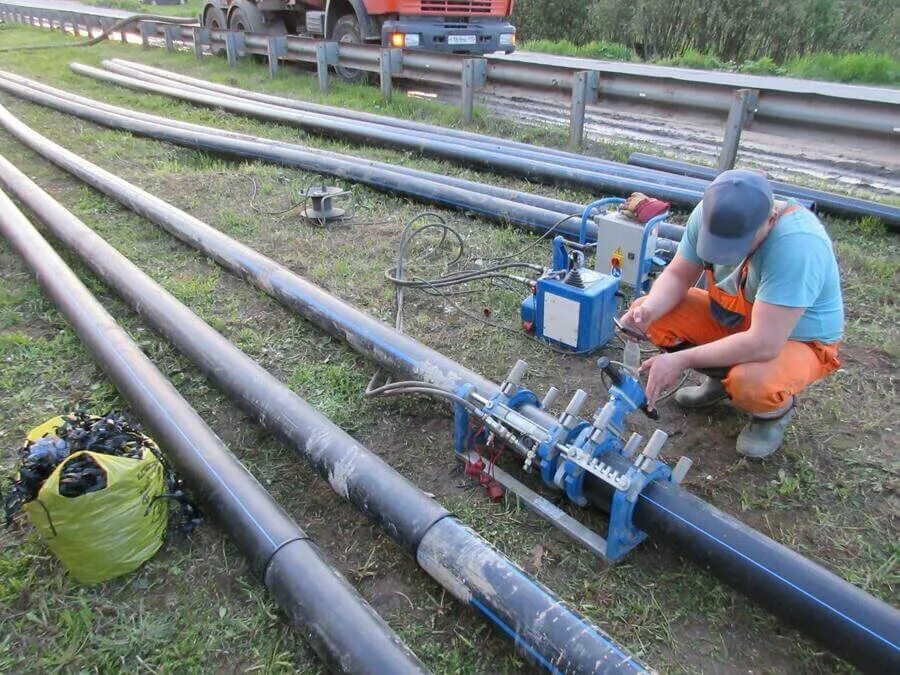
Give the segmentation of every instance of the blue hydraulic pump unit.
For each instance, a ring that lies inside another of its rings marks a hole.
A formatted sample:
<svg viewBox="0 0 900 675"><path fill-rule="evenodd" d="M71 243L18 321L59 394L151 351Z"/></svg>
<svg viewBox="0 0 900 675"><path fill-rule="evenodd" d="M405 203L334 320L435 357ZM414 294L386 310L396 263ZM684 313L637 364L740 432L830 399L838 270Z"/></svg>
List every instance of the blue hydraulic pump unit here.
<svg viewBox="0 0 900 675"><path fill-rule="evenodd" d="M625 202L620 198L603 198L586 206L582 215L579 242L569 242L561 236L553 238L552 269L535 281L532 294L523 300L519 309L523 327L540 340L572 353L590 353L604 346L614 335L614 317L617 311L616 296L620 289L623 270L635 274L633 298L640 296L649 285L654 265L665 264L653 256L657 227L669 214L661 214L642 224L623 218L608 217L602 207ZM596 270L585 267L585 253L598 251L598 242L587 242L588 222L595 212L599 212L607 244L603 249L614 248L613 254L597 259ZM619 250L626 239L631 243L625 248L634 249L633 260L626 260ZM610 274L600 271L605 264L610 264Z"/></svg>
<svg viewBox="0 0 900 675"><path fill-rule="evenodd" d="M595 350L607 343L615 333L614 318L617 308L616 295L620 285L619 278L584 267L584 251L570 249L564 237L558 236L553 241L553 270L536 281L533 293L523 300L520 310L523 326L538 339L577 353L587 353Z"/></svg>

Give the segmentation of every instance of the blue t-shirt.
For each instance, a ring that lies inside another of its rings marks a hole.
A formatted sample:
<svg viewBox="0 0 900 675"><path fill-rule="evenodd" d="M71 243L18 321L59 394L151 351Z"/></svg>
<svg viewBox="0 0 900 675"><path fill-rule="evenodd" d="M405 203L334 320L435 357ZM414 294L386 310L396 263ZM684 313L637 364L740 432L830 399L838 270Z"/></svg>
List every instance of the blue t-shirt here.
<svg viewBox="0 0 900 675"><path fill-rule="evenodd" d="M798 341L818 341L833 344L842 338L844 322L843 306L838 266L831 241L818 218L807 209L802 208L782 216L750 259L745 294L748 301L760 300L775 305L805 309L789 338ZM698 264L705 264L697 255L696 245L702 219L702 202L692 212L678 250L683 257ZM716 285L727 293L735 294L741 266L716 266L714 268Z"/></svg>

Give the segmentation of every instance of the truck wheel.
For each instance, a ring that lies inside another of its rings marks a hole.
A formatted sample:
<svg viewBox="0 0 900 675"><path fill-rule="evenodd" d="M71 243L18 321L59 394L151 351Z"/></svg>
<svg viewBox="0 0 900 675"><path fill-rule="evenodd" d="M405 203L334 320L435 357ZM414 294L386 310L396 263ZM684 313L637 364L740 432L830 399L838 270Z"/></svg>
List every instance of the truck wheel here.
<svg viewBox="0 0 900 675"><path fill-rule="evenodd" d="M279 19L267 22L256 4L247 0L238 0L230 14L228 22L230 30L277 36L287 34L286 25Z"/></svg>
<svg viewBox="0 0 900 675"><path fill-rule="evenodd" d="M206 6L203 16L203 27L214 30L228 30L227 21L224 11L220 8L213 5ZM211 49L214 55L220 55L225 53L225 49L220 47Z"/></svg>
<svg viewBox="0 0 900 675"><path fill-rule="evenodd" d="M355 14L348 14L338 19L334 26L331 37L333 41L342 43L363 44L362 33L358 20ZM335 66L335 71L340 78L346 81L354 83L365 83L369 81L369 73L366 71L339 66Z"/></svg>

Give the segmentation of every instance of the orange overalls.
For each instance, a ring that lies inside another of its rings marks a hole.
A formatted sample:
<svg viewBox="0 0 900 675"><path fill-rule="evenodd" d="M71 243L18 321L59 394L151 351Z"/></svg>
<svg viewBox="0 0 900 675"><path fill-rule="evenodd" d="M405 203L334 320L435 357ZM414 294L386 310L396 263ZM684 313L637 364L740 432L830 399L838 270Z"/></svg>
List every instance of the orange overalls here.
<svg viewBox="0 0 900 675"><path fill-rule="evenodd" d="M764 414L782 409L791 398L809 385L836 370L841 365L837 355L839 343L804 342L789 340L777 357L769 361L741 363L730 368L723 384L736 407L752 414ZM671 347L685 342L694 345L706 344L736 333L747 331L750 326L753 302L748 301L744 293L749 265L749 257L741 266L737 294L729 294L716 286L712 266L706 266L705 273L707 290L691 287L684 299L671 311L649 326L648 335L654 344L661 347ZM793 205L782 212L779 217L801 207Z"/></svg>

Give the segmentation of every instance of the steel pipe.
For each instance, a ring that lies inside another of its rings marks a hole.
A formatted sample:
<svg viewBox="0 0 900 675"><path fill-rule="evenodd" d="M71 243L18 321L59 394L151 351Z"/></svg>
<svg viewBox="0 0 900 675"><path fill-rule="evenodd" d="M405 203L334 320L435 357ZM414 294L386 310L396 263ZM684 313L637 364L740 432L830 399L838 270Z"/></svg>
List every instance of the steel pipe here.
<svg viewBox="0 0 900 675"><path fill-rule="evenodd" d="M890 672L900 666L900 614L893 608L670 483L653 482L640 496L635 510L635 524L663 542L667 542L730 585L792 624L837 654L862 668ZM275 262L167 205L161 213L138 204L121 180L114 191L108 178L92 180L85 161L68 153L69 159L41 148L41 154L132 208L213 259L387 370L409 379L421 380L454 390L466 383L487 398L497 393L499 386L342 301ZM586 484L591 502L600 509L609 509L610 496L601 483L590 476ZM549 425L554 420L538 408L526 407L523 412L538 423ZM33 149L46 146L33 141L26 141Z"/></svg>
<svg viewBox="0 0 900 675"><path fill-rule="evenodd" d="M0 191L0 232L31 270L32 274L145 425L149 428L168 457L194 493L246 556L255 575L259 577L295 626L301 630L323 662L333 671L379 674L386 672L421 673L428 670L341 575L329 566L314 543L262 487L122 329L4 193ZM52 230L66 237L81 236L87 228L0 155L0 183L28 207Z"/></svg>
<svg viewBox="0 0 900 675"><path fill-rule="evenodd" d="M900 207L851 197L825 191L807 188L780 181L770 181L775 192L781 196L814 202L819 210L841 216L854 218L869 216L879 218L896 230L900 227ZM718 173L716 169L677 160L672 160L642 153L632 153L629 157L629 164L710 181L714 179Z"/></svg>
<svg viewBox="0 0 900 675"><path fill-rule="evenodd" d="M526 656L543 667L574 672L631 673L645 672L645 667L581 615L565 606L552 592L539 584L365 447L354 440L204 322L88 228L62 240L133 308L264 426L300 454L341 495L378 524L392 538L415 557L424 570L461 601L472 605L516 642ZM52 162L201 250L222 236L217 230L38 135L0 106L0 122L9 133ZM248 267L241 273L260 282L273 294L289 296L292 282L290 271L269 267L266 272ZM216 259L223 263L241 258L249 262L251 250L232 240L234 252L221 251ZM323 313L321 320L330 324L330 317Z"/></svg>

